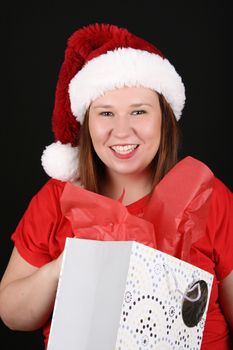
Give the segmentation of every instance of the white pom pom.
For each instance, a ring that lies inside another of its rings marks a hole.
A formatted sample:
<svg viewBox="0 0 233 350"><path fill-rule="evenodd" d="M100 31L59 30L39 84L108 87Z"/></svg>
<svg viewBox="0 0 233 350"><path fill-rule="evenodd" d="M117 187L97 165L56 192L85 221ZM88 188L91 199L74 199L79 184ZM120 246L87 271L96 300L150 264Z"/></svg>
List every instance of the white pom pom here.
<svg viewBox="0 0 233 350"><path fill-rule="evenodd" d="M78 164L78 147L72 147L70 143L66 144L62 144L59 140L55 143L50 144L52 145L47 146L43 152L41 159L42 165L45 171L50 177L63 181L71 181L77 176Z"/></svg>

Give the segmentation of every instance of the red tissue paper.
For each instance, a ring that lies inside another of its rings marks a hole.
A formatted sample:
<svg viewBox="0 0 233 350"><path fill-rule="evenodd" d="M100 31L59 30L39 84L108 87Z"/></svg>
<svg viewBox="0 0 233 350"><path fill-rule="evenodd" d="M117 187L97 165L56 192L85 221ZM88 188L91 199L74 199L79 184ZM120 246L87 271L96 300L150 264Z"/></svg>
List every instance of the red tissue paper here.
<svg viewBox="0 0 233 350"><path fill-rule="evenodd" d="M129 213L127 209L121 202L89 191L82 188L71 183L66 183L61 199L61 208L64 215L70 220L74 235L79 238L98 240L136 241L159 250L183 260L189 261L189 254L191 245L202 237L205 232L211 195L213 188L213 174L209 168L201 162L191 157L186 157L175 165L155 187L152 192L142 219Z"/></svg>

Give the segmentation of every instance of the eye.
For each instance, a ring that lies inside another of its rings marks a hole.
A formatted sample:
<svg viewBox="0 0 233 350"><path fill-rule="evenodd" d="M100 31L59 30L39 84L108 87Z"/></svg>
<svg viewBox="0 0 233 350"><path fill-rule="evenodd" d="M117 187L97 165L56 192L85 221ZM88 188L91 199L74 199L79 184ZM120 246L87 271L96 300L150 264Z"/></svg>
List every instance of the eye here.
<svg viewBox="0 0 233 350"><path fill-rule="evenodd" d="M113 116L113 113L109 111L104 111L100 113L100 115L105 117L109 117Z"/></svg>
<svg viewBox="0 0 233 350"><path fill-rule="evenodd" d="M137 111L133 111L132 114L135 115L141 115L146 113L146 111L144 110L135 110Z"/></svg>

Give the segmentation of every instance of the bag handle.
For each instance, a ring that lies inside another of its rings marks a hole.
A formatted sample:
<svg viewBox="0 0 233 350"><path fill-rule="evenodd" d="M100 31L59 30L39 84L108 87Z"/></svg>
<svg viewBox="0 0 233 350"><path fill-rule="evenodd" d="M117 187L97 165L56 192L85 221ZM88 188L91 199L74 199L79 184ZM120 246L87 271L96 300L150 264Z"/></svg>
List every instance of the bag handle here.
<svg viewBox="0 0 233 350"><path fill-rule="evenodd" d="M188 289L186 293L184 293L180 290L178 286L178 282L175 274L173 270L169 265L163 264L164 270L165 268L166 273L168 273L170 272L174 280L176 289L175 290L180 293L183 297L185 299L191 302L195 302L199 300L201 296L201 289L200 284L199 282L194 285L190 288ZM186 294L195 290L196 289L198 290L197 295L195 298L191 298L188 296Z"/></svg>

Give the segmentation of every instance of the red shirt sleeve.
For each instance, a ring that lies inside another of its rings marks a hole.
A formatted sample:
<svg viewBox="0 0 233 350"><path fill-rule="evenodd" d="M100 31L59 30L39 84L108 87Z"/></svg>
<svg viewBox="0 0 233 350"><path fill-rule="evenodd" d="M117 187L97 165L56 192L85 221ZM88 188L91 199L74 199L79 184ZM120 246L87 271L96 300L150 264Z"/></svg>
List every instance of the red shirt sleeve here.
<svg viewBox="0 0 233 350"><path fill-rule="evenodd" d="M233 194L219 179L215 178L214 189L212 197L212 201L211 205L209 218L207 226L209 233L213 238L213 255L215 263L215 270L219 280L223 279L232 271L233 267Z"/></svg>
<svg viewBox="0 0 233 350"><path fill-rule="evenodd" d="M54 245L50 242L54 242L57 231L59 229L62 219L63 219L60 208L60 197L65 184L59 181L50 179L38 192L31 200L15 231L10 238L15 242L15 246L22 257L29 263L38 267L39 267L52 260L56 254L54 250Z"/></svg>

